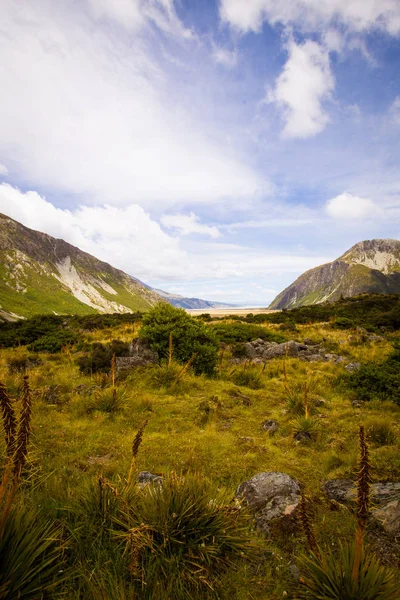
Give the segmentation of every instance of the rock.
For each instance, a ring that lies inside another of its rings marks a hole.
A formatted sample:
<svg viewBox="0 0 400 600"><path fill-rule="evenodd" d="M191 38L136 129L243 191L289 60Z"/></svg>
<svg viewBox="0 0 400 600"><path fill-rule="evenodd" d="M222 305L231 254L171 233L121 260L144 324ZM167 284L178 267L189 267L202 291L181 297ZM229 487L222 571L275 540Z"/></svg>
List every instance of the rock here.
<svg viewBox="0 0 400 600"><path fill-rule="evenodd" d="M263 472L254 476L249 480L242 483L237 489L236 496L239 499L244 499L254 515L256 522L258 528L265 532L269 532L271 523L279 520L279 525L293 525L294 520L293 518L300 501L300 489L296 481L292 479L289 475L279 472Z"/></svg>
<svg viewBox="0 0 400 600"><path fill-rule="evenodd" d="M142 471L144 472L140 472L136 479L136 483L140 486L138 487L143 487L151 483L151 484L155 484L162 485L163 479L161 476L152 473L148 471Z"/></svg>
<svg viewBox="0 0 400 600"><path fill-rule="evenodd" d="M385 338L383 336L375 335L369 335L368 338L369 341L380 342L386 341L385 340Z"/></svg>
<svg viewBox="0 0 400 600"><path fill-rule="evenodd" d="M372 512L372 516L380 523L386 532L392 535L400 535L400 498L386 504L381 508L377 509Z"/></svg>
<svg viewBox="0 0 400 600"><path fill-rule="evenodd" d="M310 362L320 362L330 360L339 363L345 361L344 357L333 354L325 354L325 349L320 347L319 343L314 342L307 338L304 344L292 340L284 343L268 342L260 339L244 344L245 353L246 357L234 360L239 363L249 359L254 363L259 364L264 361L285 356L294 357Z"/></svg>
<svg viewBox="0 0 400 600"><path fill-rule="evenodd" d="M318 346L319 344L318 342L314 341L310 338L305 338L304 340L304 344L308 346Z"/></svg>
<svg viewBox="0 0 400 600"><path fill-rule="evenodd" d="M144 339L139 338L135 338L132 342L130 346L130 357L139 357L145 360L149 363L154 363L158 362L159 356L158 358L158 353L150 348L147 341Z"/></svg>
<svg viewBox="0 0 400 600"><path fill-rule="evenodd" d="M158 353L151 349L146 341L136 337L130 345L130 357L116 357L116 370L118 375L122 372L131 370L137 367L158 363Z"/></svg>
<svg viewBox="0 0 400 600"><path fill-rule="evenodd" d="M312 436L308 432L304 431L300 431L295 434L293 439L297 442L301 443L302 442L309 442L312 440Z"/></svg>
<svg viewBox="0 0 400 600"><path fill-rule="evenodd" d="M357 496L356 485L352 480L346 479L338 479L334 480L330 480L325 482L322 486L328 497L341 503L350 504L354 503ZM374 504L383 505L395 500L400 500L400 482L389 482L387 483L375 483L371 485L371 498Z"/></svg>
<svg viewBox="0 0 400 600"><path fill-rule="evenodd" d="M327 401L323 398L314 398L313 401L313 405L316 407L321 407L326 405L327 403Z"/></svg>
<svg viewBox="0 0 400 600"><path fill-rule="evenodd" d="M326 355L325 353L325 358L328 362L329 361L337 363L341 363L345 361L345 357L335 354L331 353L327 353Z"/></svg>
<svg viewBox="0 0 400 600"><path fill-rule="evenodd" d="M272 420L267 420L262 423L262 427L265 431L271 435L272 435L277 431L279 427L277 422Z"/></svg>
<svg viewBox="0 0 400 600"><path fill-rule="evenodd" d="M357 362L352 362L345 366L345 369L349 372L353 372L358 370L361 368L361 364Z"/></svg>

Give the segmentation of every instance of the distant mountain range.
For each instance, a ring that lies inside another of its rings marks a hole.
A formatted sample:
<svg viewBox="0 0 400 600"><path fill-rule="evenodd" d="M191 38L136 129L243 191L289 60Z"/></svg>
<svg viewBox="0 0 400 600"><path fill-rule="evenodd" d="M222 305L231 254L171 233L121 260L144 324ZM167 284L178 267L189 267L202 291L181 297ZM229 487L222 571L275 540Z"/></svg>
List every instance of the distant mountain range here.
<svg viewBox="0 0 400 600"><path fill-rule="evenodd" d="M277 309L290 308L338 300L341 296L346 297L358 295L364 293L400 294L400 241L391 239L375 239L359 242L334 261L307 271L278 295L270 305L269 309Z"/></svg>
<svg viewBox="0 0 400 600"><path fill-rule="evenodd" d="M193 309L221 308L227 308L236 306L237 305L215 302L204 300L197 298L190 298L172 294L159 289L152 288L154 291L165 299L171 304L178 308Z"/></svg>
<svg viewBox="0 0 400 600"><path fill-rule="evenodd" d="M166 302L186 308L198 308L213 307L214 303L198 299L189 299L154 290L137 279L121 271L62 240L54 238L47 234L32 230L0 213L0 319L12 320L37 314L87 314L99 312L120 313L148 310L158 302Z"/></svg>

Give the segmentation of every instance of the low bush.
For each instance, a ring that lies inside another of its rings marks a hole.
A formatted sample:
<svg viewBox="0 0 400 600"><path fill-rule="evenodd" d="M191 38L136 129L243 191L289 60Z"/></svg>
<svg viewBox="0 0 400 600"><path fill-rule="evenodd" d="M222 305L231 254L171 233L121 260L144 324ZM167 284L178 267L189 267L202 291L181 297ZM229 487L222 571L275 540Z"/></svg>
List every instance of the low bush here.
<svg viewBox="0 0 400 600"><path fill-rule="evenodd" d="M210 327L220 342L231 344L241 342L246 342L260 338L267 341L284 342L285 338L280 334L260 326L244 323L218 323L210 326Z"/></svg>
<svg viewBox="0 0 400 600"><path fill-rule="evenodd" d="M56 353L61 351L63 347L74 345L78 340L78 336L70 330L61 330L41 337L37 340L28 346L29 350L36 352Z"/></svg>
<svg viewBox="0 0 400 600"><path fill-rule="evenodd" d="M349 375L346 380L348 387L355 392L360 400L367 401L375 399L386 400L390 400L400 405L400 349L395 349L393 353L382 363L367 363L361 366L361 368Z"/></svg>
<svg viewBox="0 0 400 600"><path fill-rule="evenodd" d="M113 340L110 344L92 343L91 352L82 356L77 359L77 363L82 373L86 374L90 374L103 372L104 373L109 371L111 367L111 362L114 355L118 357L123 356L129 356L129 344L119 340Z"/></svg>

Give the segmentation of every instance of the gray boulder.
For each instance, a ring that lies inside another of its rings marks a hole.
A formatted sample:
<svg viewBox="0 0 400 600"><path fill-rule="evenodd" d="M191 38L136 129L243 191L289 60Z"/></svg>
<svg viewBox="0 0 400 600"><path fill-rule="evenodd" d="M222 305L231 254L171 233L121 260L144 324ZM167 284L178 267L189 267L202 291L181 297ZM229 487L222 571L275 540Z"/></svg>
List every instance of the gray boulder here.
<svg viewBox="0 0 400 600"><path fill-rule="evenodd" d="M352 480L346 479L337 479L327 481L321 486L329 498L345 504L349 504L354 503L357 495L356 484ZM400 499L400 482L389 482L387 483L375 483L371 485L371 498L374 504L383 505L393 500Z"/></svg>
<svg viewBox="0 0 400 600"><path fill-rule="evenodd" d="M284 343L269 342L259 339L245 344L244 345L246 356L245 360L249 359L254 363L259 363L268 360L285 356L298 358L305 361L312 362L333 361L339 363L345 361L344 357L333 354L326 354L324 349L318 344L310 343L311 340L306 339L304 344L292 340ZM243 362L243 359L240 359L236 362Z"/></svg>
<svg viewBox="0 0 400 600"><path fill-rule="evenodd" d="M116 365L117 375L124 371L128 371L137 367L158 363L158 353L150 348L146 341L136 337L131 343L128 357L116 357Z"/></svg>
<svg viewBox="0 0 400 600"><path fill-rule="evenodd" d="M400 535L400 482L389 482L387 483L376 483L371 485L371 499L374 506L371 512L371 516L375 521L379 522L386 532L392 535ZM346 479L342 480L338 479L325 482L322 486L328 497L333 500L351 506L355 506L357 494L356 486L353 481Z"/></svg>
<svg viewBox="0 0 400 600"><path fill-rule="evenodd" d="M142 471L144 472L140 472L136 479L136 483L140 486L138 487L143 487L149 484L153 484L162 485L163 481L162 477L158 475L152 473L148 471Z"/></svg>
<svg viewBox="0 0 400 600"><path fill-rule="evenodd" d="M293 526L295 513L301 498L300 489L296 481L286 474L278 472L263 472L254 476L249 480L242 483L238 488L236 493L236 497L245 501L253 513L258 528L263 531L268 533L272 524L276 521L280 527L285 528Z"/></svg>
<svg viewBox="0 0 400 600"><path fill-rule="evenodd" d="M396 536L400 534L400 498L388 503L372 512L373 517L380 523L387 533L391 534Z"/></svg>
<svg viewBox="0 0 400 600"><path fill-rule="evenodd" d="M267 420L262 423L262 427L265 431L271 435L272 435L277 432L279 427L277 422L273 420Z"/></svg>

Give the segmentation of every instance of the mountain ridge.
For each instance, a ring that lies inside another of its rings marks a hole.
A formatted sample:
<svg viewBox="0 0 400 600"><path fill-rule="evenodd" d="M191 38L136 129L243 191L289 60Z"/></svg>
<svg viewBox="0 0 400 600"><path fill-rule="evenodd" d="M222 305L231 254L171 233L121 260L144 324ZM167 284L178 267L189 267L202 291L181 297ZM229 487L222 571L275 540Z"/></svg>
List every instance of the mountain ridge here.
<svg viewBox="0 0 400 600"><path fill-rule="evenodd" d="M13 320L43 313L64 314L86 314L94 312L130 312L138 310L146 311L159 302L168 302L180 308L211 308L221 304L197 298L187 298L155 289L129 274L63 240L25 226L5 214L0 213L0 319Z"/></svg>
<svg viewBox="0 0 400 600"><path fill-rule="evenodd" d="M269 306L270 309L295 308L301 306L337 300L342 296L347 297L365 293L400 294L400 241L392 239L374 239L358 242L332 262L321 265L307 271L301 275L278 295Z"/></svg>

